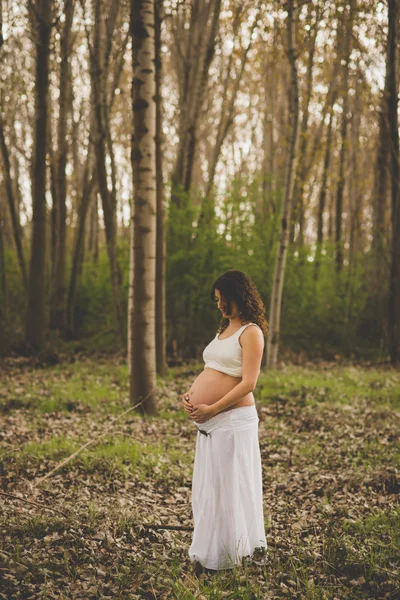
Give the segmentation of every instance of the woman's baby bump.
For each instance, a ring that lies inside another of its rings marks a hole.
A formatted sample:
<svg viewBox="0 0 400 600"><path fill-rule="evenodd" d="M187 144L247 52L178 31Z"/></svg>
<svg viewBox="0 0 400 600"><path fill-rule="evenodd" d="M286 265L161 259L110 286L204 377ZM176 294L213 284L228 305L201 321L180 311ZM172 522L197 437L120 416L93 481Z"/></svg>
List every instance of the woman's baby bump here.
<svg viewBox="0 0 400 600"><path fill-rule="evenodd" d="M200 373L193 383L189 391L189 400L193 406L200 404L205 404L210 405L216 402L220 399L232 389L241 381L241 377L235 377L207 367Z"/></svg>

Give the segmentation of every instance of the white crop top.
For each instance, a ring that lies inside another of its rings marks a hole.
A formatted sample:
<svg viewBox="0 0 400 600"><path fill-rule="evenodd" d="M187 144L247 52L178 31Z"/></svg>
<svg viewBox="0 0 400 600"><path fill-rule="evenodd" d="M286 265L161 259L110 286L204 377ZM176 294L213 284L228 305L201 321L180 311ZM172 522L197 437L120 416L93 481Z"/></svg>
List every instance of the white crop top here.
<svg viewBox="0 0 400 600"><path fill-rule="evenodd" d="M255 323L249 323L244 325L232 335L222 340L218 340L218 332L215 337L206 347L203 352L203 359L205 363L205 368L211 368L236 377L242 377L242 348L239 342L239 338L243 330L250 325L254 325L259 326Z"/></svg>

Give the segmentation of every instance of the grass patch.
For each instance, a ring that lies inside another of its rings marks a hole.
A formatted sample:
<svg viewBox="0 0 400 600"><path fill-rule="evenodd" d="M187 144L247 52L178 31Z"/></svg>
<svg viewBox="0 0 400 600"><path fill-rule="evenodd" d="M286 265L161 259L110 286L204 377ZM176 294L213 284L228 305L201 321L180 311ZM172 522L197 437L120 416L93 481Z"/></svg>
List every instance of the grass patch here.
<svg viewBox="0 0 400 600"><path fill-rule="evenodd" d="M340 406L357 402L357 398L374 404L396 408L400 408L400 376L395 370L367 369L358 369L354 367L345 367L335 366L325 370L309 369L293 366L289 366L282 370L272 370L260 376L259 381L259 393L262 399L268 400L291 399L301 399L304 404L313 406L324 403Z"/></svg>
<svg viewBox="0 0 400 600"><path fill-rule="evenodd" d="M189 465L193 459L192 453L185 453L170 440L168 446L160 442L154 443L140 443L126 436L111 434L94 445L85 449L67 464L61 468L60 472L75 469L77 465L86 473L100 473L107 476L117 470L127 478L131 478L133 474L138 475L142 481L149 477L161 480L176 468ZM33 462L36 466L48 461L57 463L77 451L85 443L63 436L58 436L42 442L30 442L24 445L19 454L7 455L0 459L0 466L3 473L13 468L20 472L31 467ZM53 467L49 463L48 470Z"/></svg>
<svg viewBox="0 0 400 600"><path fill-rule="evenodd" d="M360 591L375 593L393 590L397 583L397 588L400 592L399 583L400 531L398 526L400 519L400 507L387 510L378 510L362 519L356 520L352 519L344 520L341 525L328 540L324 550L324 557L328 565L338 570L345 576L350 579L350 583L359 587Z"/></svg>
<svg viewBox="0 0 400 600"><path fill-rule="evenodd" d="M0 411L7 413L16 408L28 409L33 413L42 414L60 411L66 413L76 410L101 410L114 414L121 411L121 405L127 404L128 392L128 369L126 364L110 364L88 360L67 365L59 364L51 368L35 370L26 382L23 378L14 384L11 381L6 394L0 394Z"/></svg>

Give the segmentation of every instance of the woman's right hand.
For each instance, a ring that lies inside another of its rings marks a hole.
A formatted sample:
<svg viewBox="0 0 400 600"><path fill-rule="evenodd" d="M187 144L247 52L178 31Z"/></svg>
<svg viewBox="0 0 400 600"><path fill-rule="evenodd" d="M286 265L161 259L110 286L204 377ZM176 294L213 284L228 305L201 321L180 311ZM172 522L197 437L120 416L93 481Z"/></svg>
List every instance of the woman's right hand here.
<svg viewBox="0 0 400 600"><path fill-rule="evenodd" d="M187 392L181 395L181 396L183 404L185 411L189 414L192 412L193 408L193 407L189 400L189 393Z"/></svg>

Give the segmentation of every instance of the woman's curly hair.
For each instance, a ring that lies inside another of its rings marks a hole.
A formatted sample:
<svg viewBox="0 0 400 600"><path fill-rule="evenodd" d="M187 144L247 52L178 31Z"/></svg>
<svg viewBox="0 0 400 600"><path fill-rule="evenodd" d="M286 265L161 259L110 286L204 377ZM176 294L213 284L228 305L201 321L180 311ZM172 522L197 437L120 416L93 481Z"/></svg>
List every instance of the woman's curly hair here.
<svg viewBox="0 0 400 600"><path fill-rule="evenodd" d="M231 313L231 300L235 301L238 305L241 318L241 322L248 321L255 323L260 327L266 337L268 334L268 323L265 315L266 309L255 285L249 276L241 271L237 270L229 269L216 279L212 285L210 294L212 301L215 301L215 289L218 289L227 307L227 312ZM224 331L229 324L229 318L223 318L218 329L218 333Z"/></svg>

